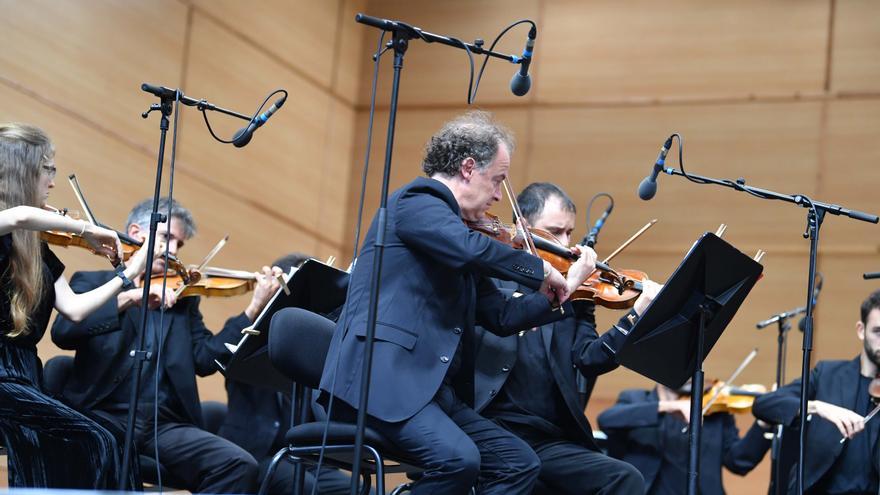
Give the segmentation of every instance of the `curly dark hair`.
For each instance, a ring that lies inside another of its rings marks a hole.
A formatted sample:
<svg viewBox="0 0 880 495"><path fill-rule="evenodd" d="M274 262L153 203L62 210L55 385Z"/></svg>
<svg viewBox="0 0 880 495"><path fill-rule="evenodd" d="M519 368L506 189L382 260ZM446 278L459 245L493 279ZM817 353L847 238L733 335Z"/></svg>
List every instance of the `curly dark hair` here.
<svg viewBox="0 0 880 495"><path fill-rule="evenodd" d="M422 169L428 177L438 173L450 177L456 175L460 170L462 161L469 157L475 160L477 169L483 169L491 163L497 154L499 143L504 143L509 152L513 152L515 143L511 131L494 121L490 112L480 111L470 111L446 123L426 144Z"/></svg>
<svg viewBox="0 0 880 495"><path fill-rule="evenodd" d="M875 290L864 300L861 306L860 311L861 323L866 324L869 313L874 309L880 309L880 290Z"/></svg>

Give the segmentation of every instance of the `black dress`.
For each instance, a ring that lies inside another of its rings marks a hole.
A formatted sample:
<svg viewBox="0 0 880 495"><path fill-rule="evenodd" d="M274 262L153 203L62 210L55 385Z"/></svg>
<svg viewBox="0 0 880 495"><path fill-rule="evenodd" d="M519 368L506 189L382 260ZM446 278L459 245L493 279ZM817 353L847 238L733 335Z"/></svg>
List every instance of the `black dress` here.
<svg viewBox="0 0 880 495"><path fill-rule="evenodd" d="M60 402L41 392L42 365L37 355L36 345L45 332L55 301L54 283L62 274L64 266L45 244L41 245L43 264L44 289L29 326L30 333L13 338L6 337L12 327L10 312L10 298L12 283L9 273L9 256L14 249L11 233L0 237L0 282L3 288L3 295L0 299L0 434L8 453L9 487L93 488L114 488L119 465L117 445L113 436L98 424Z"/></svg>

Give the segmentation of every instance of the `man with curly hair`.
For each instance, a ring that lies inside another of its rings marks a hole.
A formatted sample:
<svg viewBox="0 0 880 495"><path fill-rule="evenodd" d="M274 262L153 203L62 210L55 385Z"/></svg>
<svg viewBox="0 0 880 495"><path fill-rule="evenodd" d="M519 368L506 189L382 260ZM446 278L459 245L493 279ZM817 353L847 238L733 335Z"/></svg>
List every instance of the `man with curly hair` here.
<svg viewBox="0 0 880 495"><path fill-rule="evenodd" d="M477 414L472 408L474 394L472 348L475 323L504 336L574 314L566 299L594 268L596 254L589 248L573 248L580 257L565 278L543 260L500 243L469 229L462 220L479 221L501 196L501 186L509 171L513 137L485 112L471 112L450 121L428 142L422 168L427 177L418 178L393 193L389 198L385 234L377 238L375 217L352 274L348 299L337 324L321 382L322 404L335 397L331 415L351 422L355 418L361 386L361 374L372 267L377 243L385 244L366 423L418 461L427 470L413 488L413 494L465 494L476 482L479 494L530 494L541 463L525 442ZM512 280L536 292L509 301L487 277ZM563 304L563 311L554 311L554 305Z"/></svg>

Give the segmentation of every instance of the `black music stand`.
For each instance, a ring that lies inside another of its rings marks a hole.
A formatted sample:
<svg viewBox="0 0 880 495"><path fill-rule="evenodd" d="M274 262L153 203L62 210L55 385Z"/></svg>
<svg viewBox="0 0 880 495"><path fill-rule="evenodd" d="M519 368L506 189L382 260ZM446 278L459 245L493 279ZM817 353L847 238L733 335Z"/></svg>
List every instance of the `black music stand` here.
<svg viewBox="0 0 880 495"><path fill-rule="evenodd" d="M702 363L762 273L763 266L712 233L705 233L695 244L652 303L630 331L616 356L620 364L670 388L677 389L692 377L692 390L699 391L703 389L703 376ZM691 408L689 430L689 449L688 494L697 495L699 480L699 455L702 418L702 406L701 393L691 394Z"/></svg>
<svg viewBox="0 0 880 495"><path fill-rule="evenodd" d="M233 354L225 364L217 363L226 378L256 386L272 388L286 393L291 390L292 384L290 380L275 369L269 361L268 348L268 335L271 318L278 311L284 308L295 307L301 308L324 315L332 312L341 306L345 301L350 274L315 260L309 259L299 268L287 282L290 293L286 293L281 287L255 320L253 325L243 331L244 335L237 345L226 345Z"/></svg>

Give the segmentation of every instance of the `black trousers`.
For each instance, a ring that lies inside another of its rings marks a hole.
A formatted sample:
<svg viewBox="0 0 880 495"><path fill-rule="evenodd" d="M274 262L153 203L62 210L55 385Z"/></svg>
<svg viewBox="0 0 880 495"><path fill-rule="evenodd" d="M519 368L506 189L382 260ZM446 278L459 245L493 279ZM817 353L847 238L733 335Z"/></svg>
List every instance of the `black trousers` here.
<svg viewBox="0 0 880 495"><path fill-rule="evenodd" d="M104 489L115 489L120 464L119 452L115 436L95 422L60 402L47 396L29 384L13 381L0 381L0 433L8 454L9 487Z"/></svg>
<svg viewBox="0 0 880 495"><path fill-rule="evenodd" d="M368 416L366 424L377 431L403 451L417 459L426 470L410 491L414 495L466 495L474 485L480 495L527 495L531 493L541 467L538 458L525 442L481 416L457 398L451 387L443 385L432 401L412 417L402 422L388 423ZM340 401L334 400L332 418L353 422L357 419L354 409Z"/></svg>
<svg viewBox="0 0 880 495"><path fill-rule="evenodd" d="M175 477L185 483L184 488L194 493L210 493L214 494L233 493L255 493L257 489L258 465L256 460L246 451L232 442L187 423L159 420L158 428L154 430L151 418L145 420L139 416L135 433L135 443L138 453L152 457L158 445L159 462ZM121 443L124 437L126 417L102 411L91 411L94 415L116 435Z"/></svg>
<svg viewBox="0 0 880 495"><path fill-rule="evenodd" d="M541 464L539 479L534 494L539 495L561 494L572 495L599 494L641 494L645 492L643 477L637 469L629 464L588 448L576 442L551 437L537 430L522 425L495 420L500 424L527 442L539 457Z"/></svg>

